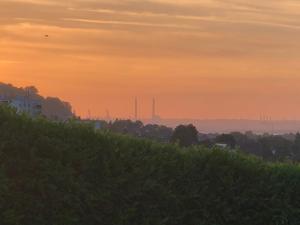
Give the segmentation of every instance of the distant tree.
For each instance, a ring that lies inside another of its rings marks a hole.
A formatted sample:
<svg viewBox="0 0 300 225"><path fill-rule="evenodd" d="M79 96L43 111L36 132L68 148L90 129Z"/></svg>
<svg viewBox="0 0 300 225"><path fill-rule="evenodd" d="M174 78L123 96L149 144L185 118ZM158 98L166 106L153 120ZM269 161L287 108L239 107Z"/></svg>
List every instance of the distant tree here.
<svg viewBox="0 0 300 225"><path fill-rule="evenodd" d="M295 137L295 140L293 144L293 154L294 160L299 161L300 161L300 133L297 133Z"/></svg>
<svg viewBox="0 0 300 225"><path fill-rule="evenodd" d="M200 140L199 144L206 147L210 148L213 147L214 144L212 140L208 139L206 139L201 141Z"/></svg>
<svg viewBox="0 0 300 225"><path fill-rule="evenodd" d="M235 147L238 147L241 151L246 153L249 154L253 154L259 156L261 156L261 146L259 142L258 141L259 136L255 135L253 132L249 131L248 130L245 134L238 132L233 132L232 131L231 136L232 134L235 140Z"/></svg>
<svg viewBox="0 0 300 225"><path fill-rule="evenodd" d="M171 142L173 143L177 143L181 146L186 147L199 144L198 137L198 132L196 128L196 127L191 124L189 125L180 125L176 127L171 138Z"/></svg>
<svg viewBox="0 0 300 225"><path fill-rule="evenodd" d="M233 134L223 134L218 136L217 136L215 140L216 143L226 144L227 145L231 148L235 148L236 146L236 141Z"/></svg>
<svg viewBox="0 0 300 225"><path fill-rule="evenodd" d="M135 136L140 136L141 130L143 126L143 123L140 121L122 120L117 119L111 123L110 124L108 128L109 130L113 132L125 134L129 134Z"/></svg>
<svg viewBox="0 0 300 225"><path fill-rule="evenodd" d="M66 120L72 118L73 114L72 111L72 107L68 102L64 102L59 99L60 98L52 97L48 97L42 101L42 110L44 115L48 118L56 120Z"/></svg>
<svg viewBox="0 0 300 225"><path fill-rule="evenodd" d="M38 89L34 86L27 86L29 87L25 87L24 90L27 94L36 96L37 94L38 96Z"/></svg>
<svg viewBox="0 0 300 225"><path fill-rule="evenodd" d="M293 143L286 139L281 136L277 136L273 135L271 136L264 136L259 139L259 142L261 146L261 155L264 159L268 160L277 161L291 159L293 155Z"/></svg>
<svg viewBox="0 0 300 225"><path fill-rule="evenodd" d="M142 129L142 137L151 139L162 142L169 142L173 132L173 129L165 126L159 125L147 124L149 125L145 125Z"/></svg>

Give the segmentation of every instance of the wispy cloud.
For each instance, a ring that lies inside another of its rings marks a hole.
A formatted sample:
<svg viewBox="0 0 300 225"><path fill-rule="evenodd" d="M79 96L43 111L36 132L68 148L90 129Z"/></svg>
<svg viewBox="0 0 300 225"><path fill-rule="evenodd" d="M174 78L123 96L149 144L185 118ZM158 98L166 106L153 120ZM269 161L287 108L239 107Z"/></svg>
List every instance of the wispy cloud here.
<svg viewBox="0 0 300 225"><path fill-rule="evenodd" d="M193 29L197 28L195 26L183 25L164 23L160 24L158 23L140 22L129 21L107 20L95 20L89 19L71 18L64 18L65 21L81 22L85 23L100 24L121 25L125 25L143 27L149 27L154 28L158 27L165 28L172 28L189 29Z"/></svg>
<svg viewBox="0 0 300 225"><path fill-rule="evenodd" d="M297 1L289 1L285 3L275 3L271 4L270 0L254 1L249 3L239 0L221 0L188 1L182 0L177 2L164 0L158 1L152 0L144 1L91 1L76 0L66 1L54 1L24 0L6 1L0 1L0 30L2 42L5 38L6 43L23 43L23 48L45 46L45 49L49 49L49 44L57 46L62 52L78 50L79 55L83 52L96 54L98 52L104 54L122 55L128 53L137 57L144 57L151 55L174 57L178 56L205 57L254 57L252 56L286 57L288 51L290 56L298 56L298 40L300 24L298 15L289 9L298 6ZM75 47L84 39L84 46ZM44 35L49 33L51 38L45 40ZM90 31L94 35L86 35Z"/></svg>
<svg viewBox="0 0 300 225"><path fill-rule="evenodd" d="M41 5L45 6L50 5L65 5L61 3L63 2L62 1L50 0L8 0L12 3L24 3L26 4Z"/></svg>
<svg viewBox="0 0 300 225"><path fill-rule="evenodd" d="M21 61L9 60L4 60L0 59L0 64L14 64L21 63Z"/></svg>

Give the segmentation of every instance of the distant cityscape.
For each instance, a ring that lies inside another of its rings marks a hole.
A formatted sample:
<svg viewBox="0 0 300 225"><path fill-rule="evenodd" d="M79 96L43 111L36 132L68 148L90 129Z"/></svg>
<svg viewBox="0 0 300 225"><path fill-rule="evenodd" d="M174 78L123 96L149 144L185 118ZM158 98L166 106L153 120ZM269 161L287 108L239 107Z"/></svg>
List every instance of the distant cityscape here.
<svg viewBox="0 0 300 225"><path fill-rule="evenodd" d="M164 118L160 116L159 109L159 101L154 97L152 98L151 105L151 118L141 118L140 114L141 106L139 99L136 96L133 100L133 105L132 116L129 118L114 118L110 116L109 110L106 110L106 115L102 117L91 116L90 109L87 116L82 118L83 120L98 121L104 121L108 122L118 120L124 120L141 121L145 124L153 124L162 125L173 129L180 124L193 124L197 129L203 133L219 133L242 132L252 131L253 133L260 134L268 133L273 134L278 134L296 133L300 131L300 120L274 120L269 116L263 114L257 117L258 119L208 119L176 119ZM5 103L15 108L19 112L24 112L32 116L43 115L50 119L61 120L65 121L66 120L76 116L76 114L69 103L62 101L55 97L49 97L45 98L39 95L37 89L33 87L22 88L18 88L8 84L0 83L0 103Z"/></svg>
<svg viewBox="0 0 300 225"><path fill-rule="evenodd" d="M132 118L133 121L137 121L139 120L146 124L155 124L162 125L174 128L180 124L193 124L199 131L206 133L228 133L237 131L240 132L244 132L251 131L257 134L262 134L266 133L277 134L296 133L300 131L300 120L285 119L279 120L273 120L270 116L263 114L259 115L258 119L210 119L168 118L164 118L159 115L157 108L157 102L156 98L152 98L151 114L150 118L140 118L139 107L140 105L137 97L135 97L134 102L133 116L129 118L112 118L110 115L108 109L107 112L106 117L93 117L89 114L86 119L93 120L103 120L107 121L122 120L126 120Z"/></svg>
<svg viewBox="0 0 300 225"><path fill-rule="evenodd" d="M147 119L141 119L139 115L139 103L138 98L134 98L133 111L133 119L125 119L111 118L108 111L106 118L94 118L89 110L88 118L79 118L72 109L71 104L60 100L59 98L51 97L44 98L38 94L38 90L34 87L16 88L11 85L0 84L0 105L6 105L15 109L17 113L25 113L32 117L44 117L54 121L63 122L73 122L85 124L98 131L106 131L155 141L163 143L176 143L180 139L179 145L186 147L193 145L200 145L208 147L217 147L228 150L239 149L247 153L253 154L268 160L300 160L300 121L278 120L273 120L266 116L261 116L260 120L233 119L221 120L166 119L160 117L157 108L157 101L154 97L151 102L151 118Z"/></svg>

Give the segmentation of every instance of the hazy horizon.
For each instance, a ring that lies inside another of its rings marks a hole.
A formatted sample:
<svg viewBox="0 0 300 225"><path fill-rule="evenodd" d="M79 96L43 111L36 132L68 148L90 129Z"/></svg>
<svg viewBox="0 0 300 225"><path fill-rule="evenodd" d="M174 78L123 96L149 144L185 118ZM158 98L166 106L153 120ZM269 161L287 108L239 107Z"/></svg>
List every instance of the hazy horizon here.
<svg viewBox="0 0 300 225"><path fill-rule="evenodd" d="M258 119L261 114L267 115L274 120L289 119L300 120L300 63L300 2L295 0L277 1L266 0L246 2L241 0L179 0L175 2L167 0L88 0L1 0L0 5L0 81L18 86L36 85L43 96L58 96L71 103L79 115L86 116L89 109L96 116L105 116L105 111L109 110L112 117L129 118L133 115L134 96L138 96L140 104L140 117L145 118L151 117L151 101L154 96L157 100L157 113L163 118L231 119L238 118Z"/></svg>

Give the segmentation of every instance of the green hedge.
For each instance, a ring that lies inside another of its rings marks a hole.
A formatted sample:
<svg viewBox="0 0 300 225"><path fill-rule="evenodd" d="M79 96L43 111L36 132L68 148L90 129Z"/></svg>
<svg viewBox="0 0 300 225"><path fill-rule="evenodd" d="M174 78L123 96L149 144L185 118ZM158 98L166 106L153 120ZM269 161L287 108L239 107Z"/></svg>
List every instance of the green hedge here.
<svg viewBox="0 0 300 225"><path fill-rule="evenodd" d="M203 149L199 148L181 149L172 145L163 145L144 140L140 140L108 133L95 133L91 127L74 123L59 124L40 119L33 120L24 116L18 116L10 109L0 108L0 225L226 225L300 225L300 166L284 164L267 164L257 159L216 149Z"/></svg>

